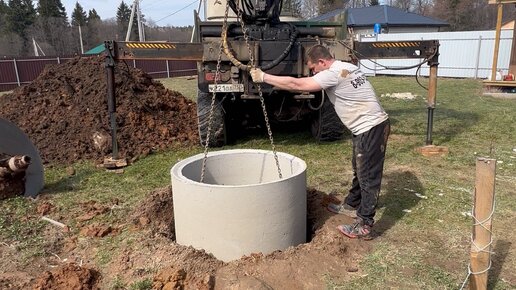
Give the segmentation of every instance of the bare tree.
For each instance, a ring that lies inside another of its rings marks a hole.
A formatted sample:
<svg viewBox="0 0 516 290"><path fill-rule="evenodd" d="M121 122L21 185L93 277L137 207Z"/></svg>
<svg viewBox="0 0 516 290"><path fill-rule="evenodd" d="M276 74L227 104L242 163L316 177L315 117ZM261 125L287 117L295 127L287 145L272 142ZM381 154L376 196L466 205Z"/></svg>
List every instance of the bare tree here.
<svg viewBox="0 0 516 290"><path fill-rule="evenodd" d="M306 19L310 19L315 17L319 15L318 4L318 0L303 0L302 3L301 9L301 13L302 17Z"/></svg>

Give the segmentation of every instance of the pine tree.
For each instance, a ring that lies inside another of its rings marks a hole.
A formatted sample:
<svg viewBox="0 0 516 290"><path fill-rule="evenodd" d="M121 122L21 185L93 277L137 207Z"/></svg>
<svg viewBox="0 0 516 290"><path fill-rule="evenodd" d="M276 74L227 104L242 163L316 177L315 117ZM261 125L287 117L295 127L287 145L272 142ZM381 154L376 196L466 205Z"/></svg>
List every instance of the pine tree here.
<svg viewBox="0 0 516 290"><path fill-rule="evenodd" d="M0 32L7 32L7 25L6 20L9 8L6 3L2 0L0 0Z"/></svg>
<svg viewBox="0 0 516 290"><path fill-rule="evenodd" d="M94 21L101 20L100 16L98 14L95 9L91 9L90 11L89 9L87 20L88 23Z"/></svg>
<svg viewBox="0 0 516 290"><path fill-rule="evenodd" d="M6 19L8 32L9 31L19 36L22 40L22 47L21 51L22 55L27 55L29 50L29 38L27 30L34 22L36 15L35 9L31 0L9 0L9 8L7 11L7 15Z"/></svg>
<svg viewBox="0 0 516 290"><path fill-rule="evenodd" d="M72 13L71 18L71 24L74 26L85 26L85 25L87 21L87 17L86 13L81 5L77 2L74 10Z"/></svg>
<svg viewBox="0 0 516 290"><path fill-rule="evenodd" d="M102 21L99 16L95 9L90 9L92 10L89 10L87 19L86 26L87 33L85 39L85 47L90 48L92 48L101 43L101 39L99 37L99 28L102 24Z"/></svg>
<svg viewBox="0 0 516 290"><path fill-rule="evenodd" d="M58 18L62 18L67 19L65 8L60 0L39 0L37 10L40 17L48 18L53 17Z"/></svg>
<svg viewBox="0 0 516 290"><path fill-rule="evenodd" d="M69 42L71 37L65 9L60 0L39 0L37 10L39 15L38 22L39 27L43 33L46 40L54 49L56 54L66 54L72 51L67 42Z"/></svg>

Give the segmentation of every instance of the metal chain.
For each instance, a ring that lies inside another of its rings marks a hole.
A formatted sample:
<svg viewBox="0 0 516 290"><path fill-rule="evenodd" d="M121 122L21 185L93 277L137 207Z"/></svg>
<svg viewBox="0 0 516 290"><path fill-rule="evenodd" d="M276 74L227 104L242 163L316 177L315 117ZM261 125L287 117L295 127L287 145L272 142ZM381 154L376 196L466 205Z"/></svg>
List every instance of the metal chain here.
<svg viewBox="0 0 516 290"><path fill-rule="evenodd" d="M200 182L204 182L204 181L209 144L211 132L212 123L216 98L216 94L220 72L221 63L223 48L223 43L222 38L227 37L227 21L229 9L229 1L226 1L225 14L223 21L222 28L222 32L221 39L219 47L219 52L217 62L215 75L214 82L214 91L213 89L209 116L208 125L205 143L204 148L204 157L202 163Z"/></svg>
<svg viewBox="0 0 516 290"><path fill-rule="evenodd" d="M256 84L261 105L263 112L268 134L273 153L277 168L278 172L279 178L282 179L282 174L277 153L274 142L271 128L266 108L265 101L263 97L263 93L261 89L261 84ZM249 60L251 68L256 68L256 64L254 62L254 55L251 49L249 42L249 38L247 34L247 28L246 28L241 15L240 7L239 6L240 2L241 1L237 0L237 19L239 22L242 29L243 34L244 38L248 51L249 56Z"/></svg>

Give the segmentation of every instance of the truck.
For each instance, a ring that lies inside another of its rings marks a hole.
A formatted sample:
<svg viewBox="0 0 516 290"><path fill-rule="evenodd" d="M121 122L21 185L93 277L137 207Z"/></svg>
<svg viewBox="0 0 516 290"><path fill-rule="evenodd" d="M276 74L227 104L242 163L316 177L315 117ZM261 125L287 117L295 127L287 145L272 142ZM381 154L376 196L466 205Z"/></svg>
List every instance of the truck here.
<svg viewBox="0 0 516 290"><path fill-rule="evenodd" d="M348 34L346 13L335 22L322 22L304 21L296 18L287 0L206 0L205 5L205 19L201 20L197 12L194 13L195 23L191 43L116 41L106 41L106 65L108 80L108 104L114 104L114 90L113 69L115 61L141 59L197 60L198 91L197 98L199 138L202 144L211 147L219 147L233 142L241 135L254 130L267 130L271 136L271 126L277 128L295 125L308 129L317 141L331 141L341 139L347 131L323 91L315 93L285 91L266 84L254 84L248 72L253 67L260 68L267 73L284 76L305 77L311 74L305 62L305 52L317 43L326 46L337 60L356 63L363 59L400 58L423 59L415 67L427 63L430 67L428 106L427 146L432 144L431 132L435 105L439 42L435 40L380 42L356 42L353 35ZM115 113L112 105L110 109L112 137L116 146L116 130ZM114 160L116 156L117 148L113 148Z"/></svg>
<svg viewBox="0 0 516 290"><path fill-rule="evenodd" d="M208 1L206 5L206 20L202 22L196 14L194 41L203 45L203 57L198 66L198 91L197 102L200 143L205 144L209 126L211 130L209 146L221 146L235 141L241 132L247 132L251 129L265 129L268 124L264 120L267 115L271 125L276 127L297 125L308 127L315 138L321 141L330 141L342 138L345 128L328 99L324 97L324 92L312 93L283 91L266 84L259 87L253 83L248 73L250 67L258 67L271 74L296 77L309 76L310 72L305 62L305 52L313 45L322 44L329 48L338 60L351 61L350 44L346 34L346 26L341 23L318 23L303 21L295 17L290 5L285 5L282 0L230 0L226 1ZM261 108L261 100L266 104L265 111ZM217 93L212 107L213 92Z"/></svg>

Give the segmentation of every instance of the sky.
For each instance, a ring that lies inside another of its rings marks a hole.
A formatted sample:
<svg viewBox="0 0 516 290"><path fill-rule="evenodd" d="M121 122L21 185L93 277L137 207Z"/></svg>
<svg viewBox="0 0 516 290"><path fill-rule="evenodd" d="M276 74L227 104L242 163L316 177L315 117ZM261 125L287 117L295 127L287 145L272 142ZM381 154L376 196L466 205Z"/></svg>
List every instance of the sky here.
<svg viewBox="0 0 516 290"><path fill-rule="evenodd" d="M198 9L200 0L141 0L141 10L147 20L153 20L159 26L184 26L193 25L194 20L193 11ZM69 20L77 2L81 5L86 12L94 8L102 19L115 18L117 9L122 1L120 0L62 0L62 2L65 7ZM134 0L123 0L130 8ZM380 4L388 4L390 0L381 0ZM204 11L201 7L201 19Z"/></svg>
<svg viewBox="0 0 516 290"><path fill-rule="evenodd" d="M199 4L199 0L141 0L140 4L142 12L145 16L146 20L152 19L158 26L184 26L193 25L194 16L193 11L198 9ZM86 13L91 9L95 9L103 21L105 19L115 18L117 9L122 1L120 0L61 0L61 1L65 7L69 20L77 2L82 6ZM134 0L123 0L130 8Z"/></svg>

